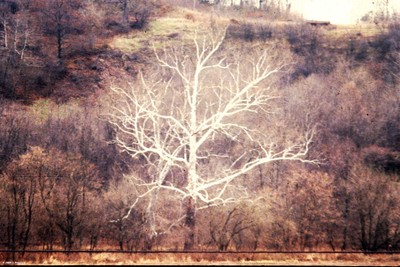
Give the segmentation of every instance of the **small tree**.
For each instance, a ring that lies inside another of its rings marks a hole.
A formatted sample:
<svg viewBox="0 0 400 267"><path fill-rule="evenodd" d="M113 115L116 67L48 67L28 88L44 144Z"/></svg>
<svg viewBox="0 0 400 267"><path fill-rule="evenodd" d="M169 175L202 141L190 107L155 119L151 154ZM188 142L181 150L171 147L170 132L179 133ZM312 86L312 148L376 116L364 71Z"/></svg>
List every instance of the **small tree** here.
<svg viewBox="0 0 400 267"><path fill-rule="evenodd" d="M34 155L28 154L24 154L9 164L5 170L2 180L5 185L6 193L8 197L5 202L7 206L8 216L7 234L8 238L9 248L14 250L19 249L25 250L29 241L33 223L34 213L37 201L37 178L33 173L36 169L35 159Z"/></svg>
<svg viewBox="0 0 400 267"><path fill-rule="evenodd" d="M399 195L400 186L396 175L387 175L384 173L373 170L366 166L358 164L354 166L351 171L349 181L347 185L348 192L351 196L350 205L350 211L352 215L352 220L354 239L358 241L357 246L366 251L375 251L381 249L386 249L391 248L398 249L400 241L399 234L399 224L400 214L397 208L400 202Z"/></svg>
<svg viewBox="0 0 400 267"><path fill-rule="evenodd" d="M57 43L57 58L60 62L63 57L67 36L73 34L79 34L82 29L78 25L79 20L74 14L78 9L80 5L76 0L53 0L49 1L38 2L38 8L42 12L43 16L43 25L45 33L56 37Z"/></svg>
<svg viewBox="0 0 400 267"><path fill-rule="evenodd" d="M314 131L308 128L304 134L300 134L287 143L277 143L272 130L261 132L259 120L266 120L271 113L271 102L278 96L267 82L287 65L273 53L273 49L262 50L255 48L245 51L234 51L230 53L224 42L225 32L218 32L210 38L198 38L197 33L193 39L193 46L184 46L179 49L164 49L161 53L156 50L155 55L161 69L155 78L140 76L141 84L135 87L127 88L111 87L116 96L110 121L117 129L115 142L133 157L147 159L150 179L141 181L140 185L147 190L137 197L153 196L150 206L155 206L158 193L163 190L169 191L171 196L178 197L184 208L184 215L181 219L188 230L183 249L191 249L195 246L196 212L204 208L238 201L242 197L232 193L237 179L260 165L282 160L292 160L306 162L316 162L306 158ZM172 179L178 173L182 179ZM133 211L137 201L129 208ZM246 54L240 59L237 54ZM155 235L155 225L152 231Z"/></svg>
<svg viewBox="0 0 400 267"><path fill-rule="evenodd" d="M7 48L8 46L8 39L9 39L8 35L10 22L11 18L18 10L18 5L14 2L2 2L0 5L0 29L2 32L3 46Z"/></svg>
<svg viewBox="0 0 400 267"><path fill-rule="evenodd" d="M129 204L135 196L131 196L134 189L134 183L133 185L129 179L122 179L121 181L115 182L110 185L105 197L107 208L107 216L109 229L107 238L117 241L120 250L128 249L129 250L138 250L143 238L144 228L146 218L145 218L143 210L138 207L131 212L130 216L125 219L121 219L126 215L126 211Z"/></svg>
<svg viewBox="0 0 400 267"><path fill-rule="evenodd" d="M145 0L147 1L141 0L119 0L121 11L122 9L122 23L125 25L129 25L133 28L137 28L140 29L144 27L149 22L150 12L153 7L153 1ZM133 21L130 20L133 15Z"/></svg>
<svg viewBox="0 0 400 267"><path fill-rule="evenodd" d="M288 206L284 207L283 213L286 213L296 228L296 234L295 238L298 246L301 250L314 248L326 244L330 245L332 249L335 249L334 235L338 236L338 232L335 232L337 226L336 222L339 221L339 213L335 206L333 191L334 185L334 179L326 173L300 170L290 172L284 194L286 199L281 200Z"/></svg>
<svg viewBox="0 0 400 267"><path fill-rule="evenodd" d="M239 206L227 211L226 213L217 213L215 217L209 221L209 229L211 238L213 242L218 248L218 250L223 251L228 250L230 244L235 241L235 237L240 239L240 234L246 230L251 228L255 226L255 225L251 218L244 210L244 208Z"/></svg>
<svg viewBox="0 0 400 267"><path fill-rule="evenodd" d="M88 162L78 155L65 155L54 149L47 152L38 147L34 147L31 152L37 159L38 167L34 169L37 176L40 199L43 205L47 223L40 231L46 233L50 233L54 234L54 228L57 228L62 233L64 248L69 251L75 246L76 240L81 238L85 220L88 213L90 197L90 192L94 189L100 187L96 169L93 164Z"/></svg>

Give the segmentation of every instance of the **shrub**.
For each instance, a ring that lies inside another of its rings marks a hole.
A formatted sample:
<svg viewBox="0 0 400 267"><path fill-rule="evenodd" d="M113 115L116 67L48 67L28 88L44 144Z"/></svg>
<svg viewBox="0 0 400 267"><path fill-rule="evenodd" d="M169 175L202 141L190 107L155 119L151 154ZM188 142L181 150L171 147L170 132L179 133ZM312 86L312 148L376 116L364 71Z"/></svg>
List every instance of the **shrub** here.
<svg viewBox="0 0 400 267"><path fill-rule="evenodd" d="M301 63L297 64L295 71L292 75L292 79L294 80L300 77L306 77L314 73L329 74L335 69L335 59L330 51L326 49L322 45L325 41L320 33L319 29L307 24L300 24L293 26L289 26L285 28L286 39L290 45L292 51L303 59Z"/></svg>
<svg viewBox="0 0 400 267"><path fill-rule="evenodd" d="M253 30L253 25L249 23L245 23L241 25L243 26L242 27L243 35L244 40L249 41L253 41L255 37L254 28Z"/></svg>
<svg viewBox="0 0 400 267"><path fill-rule="evenodd" d="M130 23L131 28L136 29L143 29L148 25L150 17L150 11L148 7L146 6L140 7L140 6L133 11L134 21Z"/></svg>

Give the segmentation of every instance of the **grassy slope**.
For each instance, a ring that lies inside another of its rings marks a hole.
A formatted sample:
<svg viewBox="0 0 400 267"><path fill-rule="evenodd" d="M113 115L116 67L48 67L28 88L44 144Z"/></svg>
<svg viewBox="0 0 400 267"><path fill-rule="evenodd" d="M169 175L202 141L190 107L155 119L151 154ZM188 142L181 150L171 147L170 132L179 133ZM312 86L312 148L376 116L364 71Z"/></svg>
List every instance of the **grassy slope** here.
<svg viewBox="0 0 400 267"><path fill-rule="evenodd" d="M114 37L109 44L110 48L119 50L125 53L134 53L139 52L143 49L154 47L158 48L164 46L171 46L175 45L182 40L188 39L191 35L191 34L195 29L202 30L206 29L204 19L201 13L196 12L183 9L177 9L164 16L153 19L146 30L142 31L135 31L128 34Z"/></svg>
<svg viewBox="0 0 400 267"><path fill-rule="evenodd" d="M204 33L209 32L212 26L215 25L222 27L230 26L239 30L244 23L253 25L254 29L258 29L261 25L273 30L273 38L277 38L281 41L286 42L285 29L287 26L298 25L302 21L286 21L270 20L263 12L251 10L241 12L233 10L215 10L209 7L197 10L194 10L178 7L166 13L153 19L145 31L134 31L128 34L115 36L108 44L109 48L128 54L133 54L142 52L147 53L152 52L152 48L172 47L189 40L193 37L193 32ZM333 46L337 49L346 49L349 39L360 41L370 40L375 36L385 31L385 27L373 24L362 24L358 25L333 25L326 27L322 27L319 31L327 46ZM245 42L244 40L236 39L235 42Z"/></svg>

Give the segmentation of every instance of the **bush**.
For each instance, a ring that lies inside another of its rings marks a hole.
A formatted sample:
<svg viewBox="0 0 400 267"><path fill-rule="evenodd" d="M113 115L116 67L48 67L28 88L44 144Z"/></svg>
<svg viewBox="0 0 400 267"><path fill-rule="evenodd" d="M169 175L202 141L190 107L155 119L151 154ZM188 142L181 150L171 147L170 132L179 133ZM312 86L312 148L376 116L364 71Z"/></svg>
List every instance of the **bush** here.
<svg viewBox="0 0 400 267"><path fill-rule="evenodd" d="M272 27L269 24L268 26L264 25L260 25L259 28L259 37L262 41L266 41L268 39L272 37L273 33Z"/></svg>
<svg viewBox="0 0 400 267"><path fill-rule="evenodd" d="M314 73L328 74L332 72L335 68L336 63L332 54L329 50L325 49L322 45L325 41L317 28L307 24L301 24L293 26L289 26L285 28L285 32L286 38L291 47L292 51L303 59L303 62L297 64L296 69L291 77L294 80L300 77L306 77Z"/></svg>
<svg viewBox="0 0 400 267"><path fill-rule="evenodd" d="M114 32L118 34L120 34L127 33L128 31L127 27L126 27L120 23L113 20L105 22L105 28Z"/></svg>
<svg viewBox="0 0 400 267"><path fill-rule="evenodd" d="M367 165L375 169L389 173L400 173L400 154L392 151L390 149L376 146L371 146L364 149L363 153L364 155L364 160Z"/></svg>
<svg viewBox="0 0 400 267"><path fill-rule="evenodd" d="M240 23L237 21L232 19L227 31L227 36L231 38L239 39L251 42L257 40L265 41L273 36L273 31L271 27L266 25L259 25L247 22Z"/></svg>
<svg viewBox="0 0 400 267"><path fill-rule="evenodd" d="M375 41L369 42L370 46L374 51L376 62L382 63L381 67L375 74L382 78L387 83L393 85L397 84L400 71L400 32L400 23L392 23L389 27L387 32L380 35Z"/></svg>
<svg viewBox="0 0 400 267"><path fill-rule="evenodd" d="M138 7L133 13L134 17L134 21L130 23L131 28L136 29L143 29L148 25L150 16L150 11L148 7L144 6L145 7Z"/></svg>
<svg viewBox="0 0 400 267"><path fill-rule="evenodd" d="M253 41L255 37L254 28L253 30L253 25L249 23L245 23L241 25L243 26L242 27L244 40L249 41Z"/></svg>

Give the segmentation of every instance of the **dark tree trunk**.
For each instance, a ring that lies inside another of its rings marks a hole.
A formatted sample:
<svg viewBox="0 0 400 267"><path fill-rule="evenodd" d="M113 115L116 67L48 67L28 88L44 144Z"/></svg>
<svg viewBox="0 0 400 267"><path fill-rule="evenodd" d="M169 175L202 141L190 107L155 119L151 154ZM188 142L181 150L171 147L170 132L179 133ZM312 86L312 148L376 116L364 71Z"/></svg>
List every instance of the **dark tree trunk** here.
<svg viewBox="0 0 400 267"><path fill-rule="evenodd" d="M195 243L195 226L196 228L195 213L196 207L194 201L192 197L187 198L186 207L186 212L185 225L188 230L186 238L185 236L184 250L193 250Z"/></svg>
<svg viewBox="0 0 400 267"><path fill-rule="evenodd" d="M348 225L349 209L350 201L346 191L345 192L345 196L343 213L342 214L344 222L344 225L342 233L342 244L341 248L344 252L347 248L348 230Z"/></svg>
<svg viewBox="0 0 400 267"><path fill-rule="evenodd" d="M63 37L61 25L58 25L57 30L57 57L59 61L61 61L62 55L62 35Z"/></svg>
<svg viewBox="0 0 400 267"><path fill-rule="evenodd" d="M123 8L122 6L123 11L122 20L123 24L128 24L129 20L129 0L124 0L123 3Z"/></svg>

